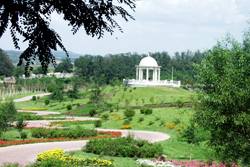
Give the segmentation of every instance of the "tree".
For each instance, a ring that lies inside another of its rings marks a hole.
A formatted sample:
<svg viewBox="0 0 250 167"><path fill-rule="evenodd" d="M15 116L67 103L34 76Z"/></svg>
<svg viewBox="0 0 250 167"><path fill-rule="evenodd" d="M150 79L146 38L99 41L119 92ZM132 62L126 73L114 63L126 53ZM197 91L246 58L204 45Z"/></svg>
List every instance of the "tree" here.
<svg viewBox="0 0 250 167"><path fill-rule="evenodd" d="M19 49L17 33L24 37L24 41L28 41L28 47L20 56L19 61L19 65L26 61L26 73L30 68L30 63L33 63L36 57L38 57L44 70L46 69L51 61L55 66L55 59L50 50L57 50L58 45L68 56L68 54L59 35L50 26L52 12L63 15L64 20L68 22L68 25L72 27L73 34L77 33L77 31L83 26L87 34L93 37L97 36L99 38L103 37L105 31L112 34L117 27L122 33L122 29L114 19L115 16L120 15L124 20L133 19L133 18L121 5L125 5L134 11L135 7L135 0L116 0L120 6L114 4L118 4L112 0L104 0L100 1L92 0L85 1L79 0L65 0L61 1L39 0L28 1L24 0L9 0L0 2L0 18L1 22L0 27L0 38L9 26L15 48Z"/></svg>
<svg viewBox="0 0 250 167"><path fill-rule="evenodd" d="M206 138L203 136L208 135L204 133L204 130L198 127L198 124L195 124L194 120L191 119L190 122L190 124L186 127L185 128L183 131L181 136L187 139L187 141L190 145L190 161L192 158L193 148L194 144L196 145L200 145L198 144Z"/></svg>
<svg viewBox="0 0 250 167"><path fill-rule="evenodd" d="M42 66L40 66L36 68L33 70L33 73L37 75L40 74L46 74L47 72L47 68L44 72L44 68L43 70Z"/></svg>
<svg viewBox="0 0 250 167"><path fill-rule="evenodd" d="M22 116L20 116L17 120L16 127L20 134L21 139L22 137L22 135L21 134L24 127L27 126L27 122L24 122L24 120Z"/></svg>
<svg viewBox="0 0 250 167"><path fill-rule="evenodd" d="M243 45L239 43L229 36L223 42L219 42L211 50L207 51L205 59L197 67L199 73L198 78L200 89L199 95L200 109L196 114L197 122L211 132L210 146L214 146L223 161L232 161L239 162L241 161L246 164L250 163L249 155L250 149L250 70L250 57L249 42L250 36L246 35L244 40Z"/></svg>
<svg viewBox="0 0 250 167"><path fill-rule="evenodd" d="M70 59L68 58L64 59L63 59L62 63L58 64L56 68L55 67L55 72L67 73L71 73L73 70L73 65Z"/></svg>
<svg viewBox="0 0 250 167"><path fill-rule="evenodd" d="M95 106L96 108L98 104L103 100L103 96L104 96L101 89L99 89L101 88L97 86L96 85L94 89L92 89L90 97L91 103L93 103Z"/></svg>
<svg viewBox="0 0 250 167"><path fill-rule="evenodd" d="M0 64L0 76L5 76L7 77L12 76L13 70L14 70L14 66L13 66L12 62L7 54L1 49L0 50L0 61L1 59Z"/></svg>
<svg viewBox="0 0 250 167"><path fill-rule="evenodd" d="M14 122L15 118L15 117L17 113L14 102L12 101L10 102L0 103L0 132L5 132L6 132L13 120ZM0 134L1 137L1 133Z"/></svg>
<svg viewBox="0 0 250 167"><path fill-rule="evenodd" d="M15 67L13 74L16 79L19 79L21 76L22 78L22 76L25 72L25 66L23 65L21 66L19 66Z"/></svg>

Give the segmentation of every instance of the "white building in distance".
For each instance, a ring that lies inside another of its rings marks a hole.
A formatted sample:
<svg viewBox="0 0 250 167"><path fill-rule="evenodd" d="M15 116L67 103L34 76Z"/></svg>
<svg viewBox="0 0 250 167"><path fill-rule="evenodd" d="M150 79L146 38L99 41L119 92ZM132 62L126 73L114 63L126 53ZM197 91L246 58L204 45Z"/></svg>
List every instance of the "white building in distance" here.
<svg viewBox="0 0 250 167"><path fill-rule="evenodd" d="M136 67L136 79L126 80L124 78L123 83L125 87L139 87L158 86L164 86L179 87L181 86L181 82L179 81L173 81L173 71L172 74L172 80L165 80L161 81L160 78L160 70L161 66L158 66L158 64L155 59L151 57L148 54L148 56L143 58L138 65L134 66Z"/></svg>

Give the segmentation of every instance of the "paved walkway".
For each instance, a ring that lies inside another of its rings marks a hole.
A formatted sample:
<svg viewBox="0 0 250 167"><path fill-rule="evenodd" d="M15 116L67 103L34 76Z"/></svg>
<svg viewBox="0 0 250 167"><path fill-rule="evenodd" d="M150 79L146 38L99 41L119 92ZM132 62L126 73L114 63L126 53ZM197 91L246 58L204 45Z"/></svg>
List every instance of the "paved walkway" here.
<svg viewBox="0 0 250 167"><path fill-rule="evenodd" d="M1 147L0 150L0 165L3 165L4 162L16 162L23 166L33 162L35 162L36 159L38 154L42 152L54 149L59 148L63 149L64 151L79 150L86 145L87 141L87 140L83 141L74 141L60 142L42 143L26 144L22 145L18 145L6 147ZM151 142L157 142L169 139L171 137L168 135L163 133L146 131L141 131L119 130L111 130L105 129L105 132L106 131L121 131L123 136L127 136L129 133L137 139L143 139L147 140ZM104 130L103 128L99 130Z"/></svg>
<svg viewBox="0 0 250 167"><path fill-rule="evenodd" d="M41 94L28 96L18 99L12 100L15 102L20 102L27 101L31 100L33 96L40 97L47 96L51 94L52 93L43 93L45 94Z"/></svg>

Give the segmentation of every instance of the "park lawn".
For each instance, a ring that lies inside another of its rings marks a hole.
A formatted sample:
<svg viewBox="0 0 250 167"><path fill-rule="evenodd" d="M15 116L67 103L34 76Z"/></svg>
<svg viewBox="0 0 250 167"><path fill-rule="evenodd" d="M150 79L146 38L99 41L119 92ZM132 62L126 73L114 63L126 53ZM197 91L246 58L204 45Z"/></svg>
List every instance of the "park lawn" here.
<svg viewBox="0 0 250 167"><path fill-rule="evenodd" d="M113 97L107 102L113 103L117 103L122 107L126 107L126 98L128 102L129 100L129 105L132 106L143 106L147 104L152 104L151 98L153 97L154 98L153 103L154 104L164 103L173 104L178 100L180 100L186 103L190 103L191 101L191 97L196 95L194 93L181 88L163 87L155 87L135 88L125 88L121 87L111 88L108 87L106 91L104 91L109 97Z"/></svg>
<svg viewBox="0 0 250 167"><path fill-rule="evenodd" d="M60 102L50 101L50 104L46 106L44 100L49 97L44 97L35 101L31 101L33 100L23 102L15 103L15 105L17 109L26 108L46 108L48 112L49 111L52 111L57 112L64 113L68 112L67 107L67 105L72 105L72 109L76 109L78 104L83 105L81 104L86 104L88 100L86 99L74 99L72 102L71 100Z"/></svg>

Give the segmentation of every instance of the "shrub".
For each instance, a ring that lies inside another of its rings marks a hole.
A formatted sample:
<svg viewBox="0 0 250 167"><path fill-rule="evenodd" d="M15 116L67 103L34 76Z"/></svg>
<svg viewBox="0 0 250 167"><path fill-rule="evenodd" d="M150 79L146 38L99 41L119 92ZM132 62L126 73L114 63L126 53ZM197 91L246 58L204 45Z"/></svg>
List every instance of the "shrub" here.
<svg viewBox="0 0 250 167"><path fill-rule="evenodd" d="M153 113L153 110L149 108L143 108L141 109L140 110L141 114L149 115Z"/></svg>
<svg viewBox="0 0 250 167"><path fill-rule="evenodd" d="M156 116L158 117L155 117L156 122L157 121L160 120L160 117Z"/></svg>
<svg viewBox="0 0 250 167"><path fill-rule="evenodd" d="M62 137L75 138L95 136L98 134L96 130L92 129L86 129L82 127L78 126L77 127L69 129L56 129L58 128L52 129L46 129L42 128L32 129L32 137L39 138L58 138Z"/></svg>
<svg viewBox="0 0 250 167"><path fill-rule="evenodd" d="M32 96L32 101L36 101L36 96Z"/></svg>
<svg viewBox="0 0 250 167"><path fill-rule="evenodd" d="M102 118L106 120L107 119L109 118L109 114L104 114L103 113Z"/></svg>
<svg viewBox="0 0 250 167"><path fill-rule="evenodd" d="M151 120L149 123L149 126L154 124L153 120L152 122Z"/></svg>
<svg viewBox="0 0 250 167"><path fill-rule="evenodd" d="M27 138L27 133L25 132L21 132L20 135L21 139L23 139L23 140Z"/></svg>
<svg viewBox="0 0 250 167"><path fill-rule="evenodd" d="M144 121L144 117L139 117L138 122L140 122Z"/></svg>
<svg viewBox="0 0 250 167"><path fill-rule="evenodd" d="M94 109L90 109L89 112L89 114L92 118L95 114L96 116L96 110Z"/></svg>
<svg viewBox="0 0 250 167"><path fill-rule="evenodd" d="M173 122L173 123L177 125L178 124L181 122L180 118L175 118Z"/></svg>
<svg viewBox="0 0 250 167"><path fill-rule="evenodd" d="M44 118L42 116L36 115L33 113L22 112L18 112L17 115L17 121L20 117L24 120L22 121L29 120L43 120Z"/></svg>
<svg viewBox="0 0 250 167"><path fill-rule="evenodd" d="M95 121L94 124L95 127L101 127L102 126L102 122L100 121Z"/></svg>
<svg viewBox="0 0 250 167"><path fill-rule="evenodd" d="M75 104L77 105L78 108L80 105L80 103Z"/></svg>
<svg viewBox="0 0 250 167"><path fill-rule="evenodd" d="M48 99L45 100L45 105L49 105L50 104L50 100Z"/></svg>
<svg viewBox="0 0 250 167"><path fill-rule="evenodd" d="M126 109L124 112L124 116L127 118L131 118L135 115L135 111L132 109Z"/></svg>
<svg viewBox="0 0 250 167"><path fill-rule="evenodd" d="M128 119L126 119L125 121L124 119L123 125L128 125L132 122Z"/></svg>
<svg viewBox="0 0 250 167"><path fill-rule="evenodd" d="M67 110L71 110L72 109L72 105L70 104L68 105L67 106Z"/></svg>
<svg viewBox="0 0 250 167"><path fill-rule="evenodd" d="M180 100L178 100L176 101L177 105L178 108L182 108L184 106L184 102Z"/></svg>
<svg viewBox="0 0 250 167"><path fill-rule="evenodd" d="M163 153L163 150L160 144L152 144L144 140L135 140L130 136L126 136L128 137L120 137L113 139L101 139L95 140L97 139L90 140L87 144L85 148L85 151L89 153L100 154L108 155L109 156L130 157L147 158L153 157L157 157Z"/></svg>

